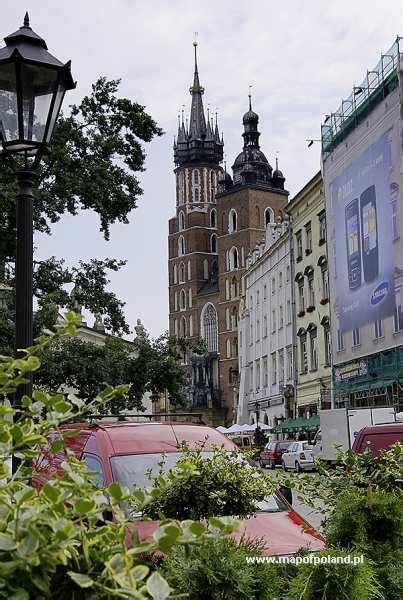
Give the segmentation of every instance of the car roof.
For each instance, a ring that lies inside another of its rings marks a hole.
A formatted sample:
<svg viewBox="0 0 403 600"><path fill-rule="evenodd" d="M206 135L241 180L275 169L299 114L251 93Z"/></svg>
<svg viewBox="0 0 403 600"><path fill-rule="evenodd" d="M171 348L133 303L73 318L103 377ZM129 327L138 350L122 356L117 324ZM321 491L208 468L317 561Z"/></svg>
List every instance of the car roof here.
<svg viewBox="0 0 403 600"><path fill-rule="evenodd" d="M201 444L204 450L211 450L215 446L221 446L230 451L237 447L224 436L213 428L203 425L175 422L155 422L103 421L94 423L76 423L62 427L66 429L89 429L93 434L99 432L103 435L107 436L112 447L115 455L169 452L177 452L182 442L186 442L192 447Z"/></svg>
<svg viewBox="0 0 403 600"><path fill-rule="evenodd" d="M399 432L403 432L403 423L395 422L397 423L391 423L374 425L365 427L361 430L360 430L359 434L375 433L377 434L382 433Z"/></svg>

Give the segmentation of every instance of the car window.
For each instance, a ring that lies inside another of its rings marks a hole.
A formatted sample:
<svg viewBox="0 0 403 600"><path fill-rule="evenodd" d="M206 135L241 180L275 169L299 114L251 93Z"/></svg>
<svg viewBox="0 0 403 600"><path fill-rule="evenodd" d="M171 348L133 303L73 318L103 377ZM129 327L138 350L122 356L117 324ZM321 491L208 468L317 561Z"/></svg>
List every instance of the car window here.
<svg viewBox="0 0 403 600"><path fill-rule="evenodd" d="M287 448L286 452L293 452L295 450L296 446L296 444L295 443L291 443L289 447Z"/></svg>
<svg viewBox="0 0 403 600"><path fill-rule="evenodd" d="M102 464L99 458L93 455L89 454L84 454L82 458L85 462L89 471L97 473L97 477L94 477L93 481L97 487L101 487L105 486L105 478L103 470Z"/></svg>
<svg viewBox="0 0 403 600"><path fill-rule="evenodd" d="M311 444L307 443L303 443L302 449L305 450L312 450L313 446Z"/></svg>
<svg viewBox="0 0 403 600"><path fill-rule="evenodd" d="M290 442L279 442L278 445L278 449L287 451L286 450L291 446Z"/></svg>

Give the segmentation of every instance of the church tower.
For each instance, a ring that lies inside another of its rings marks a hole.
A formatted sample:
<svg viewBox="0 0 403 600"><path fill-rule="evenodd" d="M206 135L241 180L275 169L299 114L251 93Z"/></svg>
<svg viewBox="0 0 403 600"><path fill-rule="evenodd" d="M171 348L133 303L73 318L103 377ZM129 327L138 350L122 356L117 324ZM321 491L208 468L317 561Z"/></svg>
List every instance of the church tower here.
<svg viewBox="0 0 403 600"><path fill-rule="evenodd" d="M243 117L243 148L233 163L233 181L227 172L220 183L220 191L217 195L218 211L218 221L221 231L218 238L219 256L219 293L218 316L219 324L220 386L221 401L226 415L227 425L236 422L239 385L238 347L249 342L238 338L238 326L240 301L244 293L242 277L246 270L246 259L248 255L264 237L267 224L283 220L283 212L288 200L288 193L284 188L285 179L277 164L274 171L260 147L259 142L260 135L258 128L259 117L252 109L251 95L249 93L249 108ZM254 325L253 334L258 340L268 335L264 330L264 324L258 321Z"/></svg>
<svg viewBox="0 0 403 600"><path fill-rule="evenodd" d="M183 111L178 123L178 132L174 144L174 153L176 188L176 214L169 222L169 324L170 334L182 338L204 338L207 352L204 356L186 356L185 360L189 373L188 401L191 408L209 411L211 420L211 411L219 410L218 347L218 247L217 240L219 235L216 197L218 182L222 178L223 140L219 133L217 118L213 122L208 110L206 119L203 104L204 88L200 85L197 60L197 43L194 41L194 71L193 84L190 88L191 108L189 122L184 120Z"/></svg>

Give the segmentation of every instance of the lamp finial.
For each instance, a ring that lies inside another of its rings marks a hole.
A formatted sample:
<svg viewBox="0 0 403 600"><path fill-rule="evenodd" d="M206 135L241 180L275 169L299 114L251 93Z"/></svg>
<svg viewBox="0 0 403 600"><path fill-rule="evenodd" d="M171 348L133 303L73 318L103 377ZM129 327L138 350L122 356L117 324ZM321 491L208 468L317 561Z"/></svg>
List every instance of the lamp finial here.
<svg viewBox="0 0 403 600"><path fill-rule="evenodd" d="M27 13L26 11L24 18L23 27L28 28L30 28L30 24L28 11Z"/></svg>

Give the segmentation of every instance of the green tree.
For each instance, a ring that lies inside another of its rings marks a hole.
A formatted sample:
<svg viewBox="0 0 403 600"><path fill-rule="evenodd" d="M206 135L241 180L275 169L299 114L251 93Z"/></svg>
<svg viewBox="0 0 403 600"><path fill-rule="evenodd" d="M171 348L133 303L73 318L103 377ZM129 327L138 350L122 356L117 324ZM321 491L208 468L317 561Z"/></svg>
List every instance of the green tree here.
<svg viewBox="0 0 403 600"><path fill-rule="evenodd" d="M176 339L165 334L153 340L144 329L144 334L137 336L133 342L108 336L104 345L99 345L77 338L57 339L45 348L41 356L41 367L35 374L34 382L39 388L51 393L68 388L73 389L79 398L86 401L92 401L107 383L114 386L128 384L126 393L106 406L108 411L117 413L124 409L142 408L142 397L147 392L156 395L167 392L172 405L180 405L184 402L183 391L185 383L185 373L179 361L181 350Z"/></svg>
<svg viewBox="0 0 403 600"><path fill-rule="evenodd" d="M39 168L33 203L35 231L51 233L51 226L65 214L77 215L81 210L91 210L99 214L100 230L107 240L110 235L110 226L117 222L128 223L128 215L136 206L142 191L137 174L144 170L145 154L144 144L163 133L144 107L135 102L118 96L119 80L108 80L101 76L92 86L91 92L77 105L72 105L67 115L61 115L56 126L49 154L45 155ZM128 333L128 326L123 315L123 303L107 290L107 270L117 270L126 263L112 259L88 261L68 270L62 261L52 257L35 265L35 294L38 299L37 331L41 324L54 325L58 307L73 308L64 286L73 281L76 285L76 302L92 312L104 315L106 327L114 333ZM15 205L16 185L15 172L19 165L19 158L3 158L0 167L0 281L14 288L15 232ZM7 296L7 310L3 309L0 316L0 351L7 353L13 348L14 299L12 293Z"/></svg>

